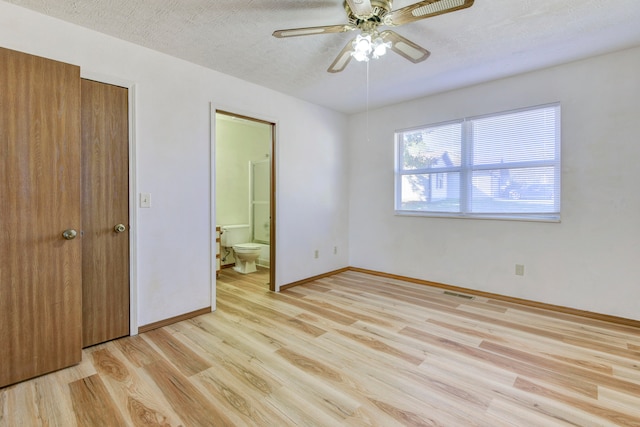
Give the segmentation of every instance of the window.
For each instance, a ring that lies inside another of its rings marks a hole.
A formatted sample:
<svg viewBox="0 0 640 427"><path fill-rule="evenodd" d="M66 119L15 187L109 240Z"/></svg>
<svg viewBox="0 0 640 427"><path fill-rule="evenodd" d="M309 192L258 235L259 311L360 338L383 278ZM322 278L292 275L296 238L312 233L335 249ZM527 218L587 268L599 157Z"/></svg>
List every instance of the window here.
<svg viewBox="0 0 640 427"><path fill-rule="evenodd" d="M396 132L396 182L395 209L397 214L456 217L517 219L560 221L560 108L559 104L548 105L464 119Z"/></svg>

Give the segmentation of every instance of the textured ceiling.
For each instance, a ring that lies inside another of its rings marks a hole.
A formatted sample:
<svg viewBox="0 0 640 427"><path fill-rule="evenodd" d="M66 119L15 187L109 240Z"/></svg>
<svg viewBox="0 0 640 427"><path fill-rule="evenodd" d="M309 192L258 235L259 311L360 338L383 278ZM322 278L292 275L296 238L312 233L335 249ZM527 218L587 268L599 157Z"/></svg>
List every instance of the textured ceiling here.
<svg viewBox="0 0 640 427"><path fill-rule="evenodd" d="M343 73L331 74L325 71L346 43L355 36L355 32L277 39L271 36L273 30L347 23L341 0L7 0L12 3L177 57L264 86L346 113L354 113L368 108L373 108L594 55L640 45L640 0L479 0L470 8L396 27L395 31L431 51L431 58L415 65L392 52L369 64L369 96L366 89L367 66L352 60ZM412 4L415 0L395 0L393 10Z"/></svg>

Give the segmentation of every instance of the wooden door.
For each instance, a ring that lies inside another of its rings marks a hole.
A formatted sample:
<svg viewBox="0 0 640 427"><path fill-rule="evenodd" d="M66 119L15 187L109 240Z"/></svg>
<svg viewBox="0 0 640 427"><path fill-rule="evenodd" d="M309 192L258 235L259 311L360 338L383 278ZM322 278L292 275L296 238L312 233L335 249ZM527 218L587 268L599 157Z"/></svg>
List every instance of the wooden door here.
<svg viewBox="0 0 640 427"><path fill-rule="evenodd" d="M128 178L129 165L128 154L128 89L120 87L82 79L82 144L83 148L82 187L83 241L82 289L83 347L129 335L129 212L128 199L129 195Z"/></svg>
<svg viewBox="0 0 640 427"><path fill-rule="evenodd" d="M81 239L65 240L61 234L68 229L81 230L80 181L81 162L80 121L80 72L79 67L0 48L0 331L0 387L78 363L81 359Z"/></svg>

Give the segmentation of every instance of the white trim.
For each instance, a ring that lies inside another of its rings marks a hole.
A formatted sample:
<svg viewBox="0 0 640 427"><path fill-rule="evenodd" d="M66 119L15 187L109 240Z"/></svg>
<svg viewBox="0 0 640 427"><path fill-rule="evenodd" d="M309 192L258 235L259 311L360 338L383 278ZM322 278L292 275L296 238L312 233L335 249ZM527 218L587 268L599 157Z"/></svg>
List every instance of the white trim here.
<svg viewBox="0 0 640 427"><path fill-rule="evenodd" d="M210 301L211 311L217 310L216 299L216 278L217 262L215 255L217 250L216 235L216 198L215 175L215 152L216 116L216 110L212 102L210 102L210 136L209 140L210 160L210 166L209 170L210 178L210 254L210 287L211 291L210 296Z"/></svg>
<svg viewBox="0 0 640 427"><path fill-rule="evenodd" d="M138 300L137 257L138 218L137 191L136 122L136 83L116 77L110 76L81 69L81 78L122 87L127 88L128 92L128 102L129 156L129 259L130 315L130 336L138 335Z"/></svg>

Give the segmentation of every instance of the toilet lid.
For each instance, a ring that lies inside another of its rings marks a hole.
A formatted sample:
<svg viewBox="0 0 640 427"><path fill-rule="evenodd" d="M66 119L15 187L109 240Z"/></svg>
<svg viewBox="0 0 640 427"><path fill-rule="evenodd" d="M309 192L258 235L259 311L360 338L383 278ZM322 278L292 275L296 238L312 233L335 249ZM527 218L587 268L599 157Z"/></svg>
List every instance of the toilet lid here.
<svg viewBox="0 0 640 427"><path fill-rule="evenodd" d="M238 244L233 246L234 249L245 250L258 250L261 248L258 245L250 243L244 243L242 244Z"/></svg>

